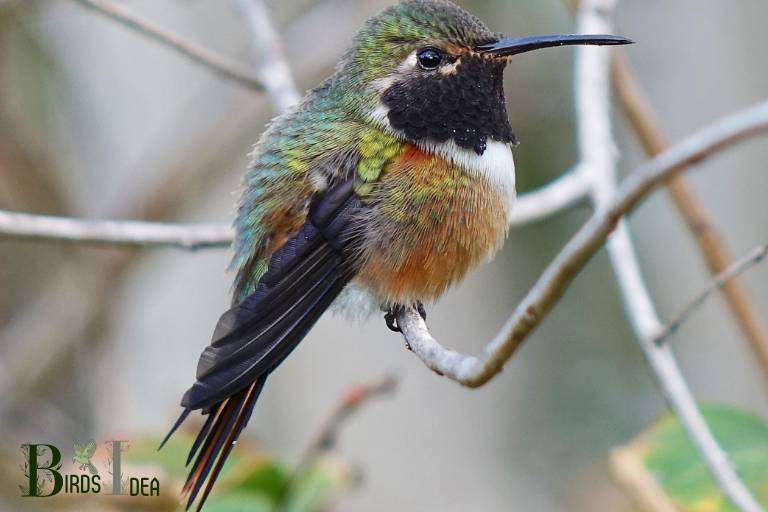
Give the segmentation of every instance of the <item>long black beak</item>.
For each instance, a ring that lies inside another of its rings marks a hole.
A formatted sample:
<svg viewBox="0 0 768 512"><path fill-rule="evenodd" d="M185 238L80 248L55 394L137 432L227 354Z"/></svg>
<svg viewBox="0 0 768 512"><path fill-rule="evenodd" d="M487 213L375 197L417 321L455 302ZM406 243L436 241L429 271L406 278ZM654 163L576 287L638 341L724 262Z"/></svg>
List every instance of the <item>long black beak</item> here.
<svg viewBox="0 0 768 512"><path fill-rule="evenodd" d="M618 36L608 35L545 35L543 36L533 36L518 38L507 38L491 43L475 47L478 52L500 57L505 57L540 49L554 47L573 45L618 45L633 44L634 41Z"/></svg>

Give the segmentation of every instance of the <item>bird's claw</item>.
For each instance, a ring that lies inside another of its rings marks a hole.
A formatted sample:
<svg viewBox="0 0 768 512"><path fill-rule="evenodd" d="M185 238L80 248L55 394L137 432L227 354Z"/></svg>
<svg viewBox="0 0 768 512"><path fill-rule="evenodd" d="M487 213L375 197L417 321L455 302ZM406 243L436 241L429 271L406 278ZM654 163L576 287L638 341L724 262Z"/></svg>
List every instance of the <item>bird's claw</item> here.
<svg viewBox="0 0 768 512"><path fill-rule="evenodd" d="M388 328L393 332L402 333L402 331L397 322L397 317L406 307L402 305L396 305L389 307L384 316L385 322ZM422 302L415 302L414 306L423 320L427 319L427 312Z"/></svg>
<svg viewBox="0 0 768 512"><path fill-rule="evenodd" d="M402 310L402 306L392 306L385 312L384 319L387 326L392 332L400 333L402 332L397 322L397 316Z"/></svg>
<svg viewBox="0 0 768 512"><path fill-rule="evenodd" d="M419 302L418 301L415 305L418 312L421 317L425 322L427 318L427 313L423 303Z"/></svg>

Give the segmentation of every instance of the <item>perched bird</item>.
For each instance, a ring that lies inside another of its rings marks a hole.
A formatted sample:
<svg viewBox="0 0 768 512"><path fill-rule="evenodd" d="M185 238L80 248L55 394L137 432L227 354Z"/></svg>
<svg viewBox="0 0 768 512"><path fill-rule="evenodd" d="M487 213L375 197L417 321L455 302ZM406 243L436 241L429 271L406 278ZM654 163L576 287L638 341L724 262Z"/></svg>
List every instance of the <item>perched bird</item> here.
<svg viewBox="0 0 768 512"><path fill-rule="evenodd" d="M542 48L576 44L613 45L630 43L627 39L605 35L540 36L506 40L475 17L447 0L407 0L385 10L366 23L330 78L308 93L297 107L274 120L255 147L239 205L232 268L236 273L232 308L223 314L198 364L196 381L181 400L184 410L169 436L194 409L208 416L190 452L188 463L194 460L185 488L188 509L203 490L197 509L201 508L234 444L249 419L268 375L288 356L326 309L333 305L353 317L386 310L388 325L395 330L397 308L435 300L480 262L494 255L503 243L515 197L515 179L512 146L517 142L507 118L502 73L513 55Z"/></svg>

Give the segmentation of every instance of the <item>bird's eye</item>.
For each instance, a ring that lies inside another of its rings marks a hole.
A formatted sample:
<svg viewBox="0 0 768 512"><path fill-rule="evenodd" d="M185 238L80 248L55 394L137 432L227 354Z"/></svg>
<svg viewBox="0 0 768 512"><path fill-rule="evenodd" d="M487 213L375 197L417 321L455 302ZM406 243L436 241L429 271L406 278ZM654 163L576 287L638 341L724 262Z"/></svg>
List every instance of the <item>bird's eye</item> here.
<svg viewBox="0 0 768 512"><path fill-rule="evenodd" d="M443 56L441 52L434 48L427 48L420 50L417 56L418 61L421 68L427 70L433 70L440 66L443 60Z"/></svg>

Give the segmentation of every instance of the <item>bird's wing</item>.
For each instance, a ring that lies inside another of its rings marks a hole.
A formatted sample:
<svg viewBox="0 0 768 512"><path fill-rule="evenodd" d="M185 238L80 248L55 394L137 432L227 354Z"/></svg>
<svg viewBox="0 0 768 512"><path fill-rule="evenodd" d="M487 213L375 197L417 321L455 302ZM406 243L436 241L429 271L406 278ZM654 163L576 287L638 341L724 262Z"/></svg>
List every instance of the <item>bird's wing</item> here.
<svg viewBox="0 0 768 512"><path fill-rule="evenodd" d="M182 399L182 406L192 409L206 408L221 401L246 387L260 376L276 367L293 349L356 272L353 222L362 207L353 190L352 179L334 187L315 200L304 226L279 249L273 253L267 272L261 279L254 293L222 315L215 329L212 341L202 354L198 364L197 381Z"/></svg>
<svg viewBox="0 0 768 512"><path fill-rule="evenodd" d="M95 453L97 446L95 441L91 440L83 447L83 454L86 458L90 459Z"/></svg>
<svg viewBox="0 0 768 512"><path fill-rule="evenodd" d="M76 443L74 443L73 448L74 454L75 452L75 457L79 457L83 455L82 454L84 449L80 444Z"/></svg>
<svg viewBox="0 0 768 512"><path fill-rule="evenodd" d="M182 423L191 410L204 409L209 416L192 448L190 459L195 458L184 491L189 493L187 508L193 503L204 482L208 481L198 507L202 505L234 443L247 422L268 374L293 350L354 275L358 267L356 242L360 231L356 221L364 207L354 191L354 175L315 197L303 226L278 249L272 253L267 271L261 278L254 292L243 301L223 314L216 327L211 345L205 349L198 363L197 380L181 399L184 411L169 435Z"/></svg>

